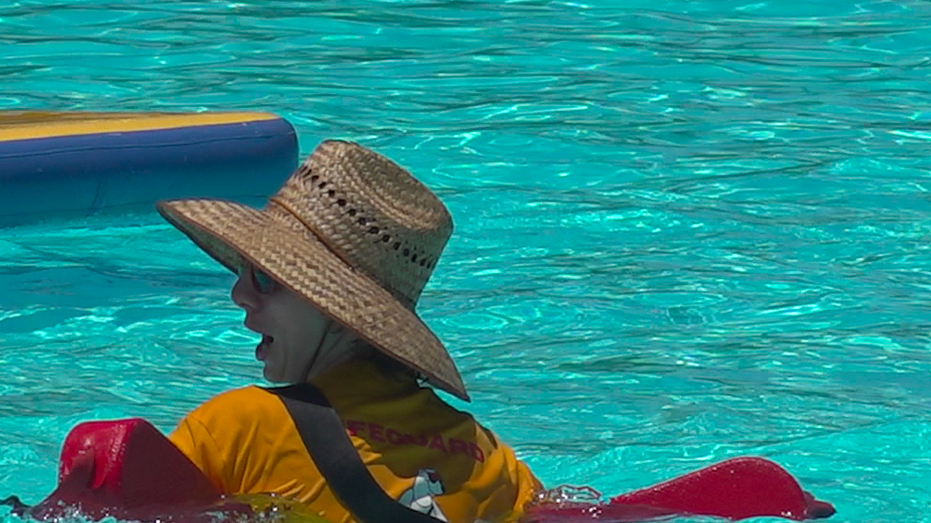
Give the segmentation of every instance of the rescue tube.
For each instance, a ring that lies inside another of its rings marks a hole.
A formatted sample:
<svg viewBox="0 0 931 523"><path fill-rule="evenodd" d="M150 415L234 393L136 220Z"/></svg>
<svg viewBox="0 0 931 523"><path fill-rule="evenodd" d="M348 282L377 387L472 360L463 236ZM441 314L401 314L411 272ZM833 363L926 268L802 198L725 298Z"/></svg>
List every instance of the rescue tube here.
<svg viewBox="0 0 931 523"><path fill-rule="evenodd" d="M175 114L171 113L120 113L0 111L0 227L87 216L104 212L150 212L156 200L189 197L216 197L248 202L259 201L272 194L297 166L299 153L297 136L291 124L274 114L252 112Z"/></svg>
<svg viewBox="0 0 931 523"><path fill-rule="evenodd" d="M54 520L69 514L78 514L95 519L111 516L121 520L203 523L210 521L240 521L264 509L256 503L222 499L216 488L173 444L148 422L137 419L81 423L70 432L63 446L60 462L58 488L35 507L20 506L19 512L38 520ZM522 523L611 523L647 521L675 515L714 516L735 520L753 517L779 517L795 521L832 516L835 508L803 491L795 479L775 463L756 456L730 459L650 487L618 496L605 503L583 503L543 501L528 508ZM324 523L319 517L298 508L288 523Z"/></svg>

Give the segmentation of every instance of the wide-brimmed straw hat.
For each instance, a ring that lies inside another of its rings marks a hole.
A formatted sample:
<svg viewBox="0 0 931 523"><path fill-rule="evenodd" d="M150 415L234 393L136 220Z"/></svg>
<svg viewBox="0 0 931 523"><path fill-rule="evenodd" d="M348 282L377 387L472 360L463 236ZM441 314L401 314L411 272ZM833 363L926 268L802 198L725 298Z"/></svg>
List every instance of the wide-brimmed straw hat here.
<svg viewBox="0 0 931 523"><path fill-rule="evenodd" d="M468 402L469 398L460 375L444 345L414 311L418 300L452 232L452 217L434 193L390 159L354 143L339 141L323 141L261 210L240 203L211 199L190 199L159 202L157 208L161 215L227 268L237 273L244 262L251 263L392 358L420 373L428 382Z"/></svg>

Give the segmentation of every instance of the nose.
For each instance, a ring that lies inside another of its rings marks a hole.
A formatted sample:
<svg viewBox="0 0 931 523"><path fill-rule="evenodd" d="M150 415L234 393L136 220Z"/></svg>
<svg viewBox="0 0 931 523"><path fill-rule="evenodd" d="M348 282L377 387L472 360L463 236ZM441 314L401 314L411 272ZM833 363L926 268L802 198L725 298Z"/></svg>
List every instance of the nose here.
<svg viewBox="0 0 931 523"><path fill-rule="evenodd" d="M259 298L253 286L248 280L249 276L240 274L231 291L231 300L238 306L247 311L253 310L257 307Z"/></svg>

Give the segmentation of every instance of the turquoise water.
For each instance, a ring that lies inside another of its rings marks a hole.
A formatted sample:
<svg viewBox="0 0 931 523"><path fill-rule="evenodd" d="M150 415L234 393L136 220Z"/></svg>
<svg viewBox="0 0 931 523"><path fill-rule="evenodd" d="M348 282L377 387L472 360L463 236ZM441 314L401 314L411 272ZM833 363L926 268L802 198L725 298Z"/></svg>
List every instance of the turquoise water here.
<svg viewBox="0 0 931 523"><path fill-rule="evenodd" d="M547 485L588 484L609 495L638 488L734 455L762 455L782 464L820 497L836 504L835 522L931 522L931 358L929 354L931 241L931 5L919 1L809 2L669 1L525 2L175 2L153 5L127 1L9 1L0 8L0 109L269 110L294 123L306 153L323 137L351 138L377 148L409 168L442 195L458 228L422 301L420 312L452 350L475 401L469 409L519 451ZM70 427L82 420L144 415L166 431L188 410L218 391L258 381L261 369L251 356L256 341L227 297L232 278L152 215L123 220L105 218L0 231L0 498L13 492L34 503L54 487L59 446Z"/></svg>

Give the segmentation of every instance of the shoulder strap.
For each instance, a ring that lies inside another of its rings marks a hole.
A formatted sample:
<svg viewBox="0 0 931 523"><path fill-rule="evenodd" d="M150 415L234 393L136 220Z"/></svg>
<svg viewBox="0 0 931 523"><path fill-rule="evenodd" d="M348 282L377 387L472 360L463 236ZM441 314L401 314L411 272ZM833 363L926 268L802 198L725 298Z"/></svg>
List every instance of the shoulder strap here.
<svg viewBox="0 0 931 523"><path fill-rule="evenodd" d="M438 519L404 506L388 496L371 475L352 443L339 417L321 392L310 384L300 384L293 386L267 389L281 399L290 414L311 457L340 503L349 510L359 523L442 523Z"/></svg>

